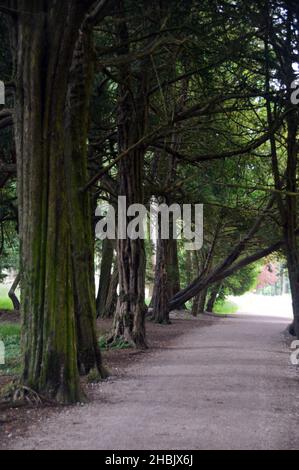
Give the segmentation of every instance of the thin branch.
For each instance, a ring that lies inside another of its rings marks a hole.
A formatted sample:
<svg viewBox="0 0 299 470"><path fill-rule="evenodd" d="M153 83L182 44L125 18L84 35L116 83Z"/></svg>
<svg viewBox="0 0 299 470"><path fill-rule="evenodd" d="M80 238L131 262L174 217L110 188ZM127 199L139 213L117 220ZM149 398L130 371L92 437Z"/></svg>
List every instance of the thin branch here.
<svg viewBox="0 0 299 470"><path fill-rule="evenodd" d="M19 15L20 11L10 8L3 6L0 5L0 12L4 14L8 15L14 18L15 18Z"/></svg>
<svg viewBox="0 0 299 470"><path fill-rule="evenodd" d="M106 14L105 8L108 6L109 2L111 3L111 0L101 0L95 2L90 11L86 16L81 28L83 30L87 27L96 23L102 20Z"/></svg>
<svg viewBox="0 0 299 470"><path fill-rule="evenodd" d="M142 145L149 139L153 136L154 133L158 132L161 129L159 128L153 132L149 134L142 137L139 141L135 143L127 149L120 154L106 167L104 168L98 173L93 177L91 179L81 190L83 192L87 191L89 189L109 171L123 158L125 157L131 152Z"/></svg>

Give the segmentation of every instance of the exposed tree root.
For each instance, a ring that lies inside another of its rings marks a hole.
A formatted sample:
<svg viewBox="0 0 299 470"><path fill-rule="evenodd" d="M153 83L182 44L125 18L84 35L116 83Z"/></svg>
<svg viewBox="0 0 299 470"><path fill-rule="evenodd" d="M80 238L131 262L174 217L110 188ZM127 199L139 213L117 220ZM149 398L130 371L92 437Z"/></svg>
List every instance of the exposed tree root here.
<svg viewBox="0 0 299 470"><path fill-rule="evenodd" d="M6 407L8 406L17 408L25 406L31 406L35 407L43 405L53 405L57 406L59 404L57 402L49 399L38 393L29 387L22 385L18 383L12 383L2 392L1 397L0 407Z"/></svg>
<svg viewBox="0 0 299 470"><path fill-rule="evenodd" d="M41 405L42 403L42 397L36 392L28 387L24 386L18 386L14 391L12 401L13 399L13 402L26 402L31 405Z"/></svg>

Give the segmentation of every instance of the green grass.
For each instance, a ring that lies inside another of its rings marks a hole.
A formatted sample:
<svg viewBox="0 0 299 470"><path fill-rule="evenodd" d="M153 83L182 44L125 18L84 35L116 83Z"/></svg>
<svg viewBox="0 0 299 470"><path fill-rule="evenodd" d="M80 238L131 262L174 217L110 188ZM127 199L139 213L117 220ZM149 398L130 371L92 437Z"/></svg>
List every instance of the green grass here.
<svg viewBox="0 0 299 470"><path fill-rule="evenodd" d="M5 323L0 323L0 341L4 342L5 350L5 364L3 365L0 364L0 375L7 375L12 376L16 375L20 373L21 364L20 341L21 326L19 324L7 322L3 322ZM116 350L129 349L131 346L124 341L120 340L118 341L110 347L107 346L107 341L105 336L101 336L99 339L99 344L102 349L109 349Z"/></svg>
<svg viewBox="0 0 299 470"><path fill-rule="evenodd" d="M233 302L229 301L225 301L220 303L220 302L215 305L214 309L214 313L221 315L229 314L233 314L237 312L238 310L238 306Z"/></svg>
<svg viewBox="0 0 299 470"><path fill-rule="evenodd" d="M110 346L107 345L107 339L105 336L101 336L99 339L99 345L102 350L116 350L129 349L132 347L125 341L120 339L114 343Z"/></svg>
<svg viewBox="0 0 299 470"><path fill-rule="evenodd" d="M0 323L0 341L4 342L5 350L5 364L0 366L0 375L14 375L20 373L20 332L21 328L19 324L11 323Z"/></svg>
<svg viewBox="0 0 299 470"><path fill-rule="evenodd" d="M13 310L13 305L11 301L8 296L8 289L4 286L0 286L0 310Z"/></svg>

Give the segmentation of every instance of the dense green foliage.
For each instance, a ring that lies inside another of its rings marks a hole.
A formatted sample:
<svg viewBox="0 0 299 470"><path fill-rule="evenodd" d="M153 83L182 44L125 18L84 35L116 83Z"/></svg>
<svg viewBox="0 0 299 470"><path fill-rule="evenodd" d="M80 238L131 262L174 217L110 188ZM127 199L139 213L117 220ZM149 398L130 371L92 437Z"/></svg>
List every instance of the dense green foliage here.
<svg viewBox="0 0 299 470"><path fill-rule="evenodd" d="M260 266L250 265L240 270L235 274L226 279L222 285L219 292L218 297L218 301L223 301L227 295L241 296L247 292L252 290L256 287L257 281L258 276L260 271Z"/></svg>

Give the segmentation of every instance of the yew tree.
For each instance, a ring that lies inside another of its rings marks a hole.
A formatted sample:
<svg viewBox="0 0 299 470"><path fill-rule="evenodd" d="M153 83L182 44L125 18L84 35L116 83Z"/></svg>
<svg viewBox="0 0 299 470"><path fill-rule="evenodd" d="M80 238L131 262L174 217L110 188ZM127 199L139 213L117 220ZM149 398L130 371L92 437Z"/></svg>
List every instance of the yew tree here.
<svg viewBox="0 0 299 470"><path fill-rule="evenodd" d="M21 383L42 395L63 402L74 402L80 399L79 370L86 373L95 366L102 373L101 359L95 335L95 299L93 283L93 238L91 234L92 224L88 196L79 192L88 179L87 164L87 140L90 87L92 80L92 67L84 61L90 56L90 28L93 17L99 13L99 2L94 9L92 0L66 2L17 0L0 2L1 10L9 19L11 41L15 71L15 140L16 144L19 216L21 252L22 323L23 369Z"/></svg>

